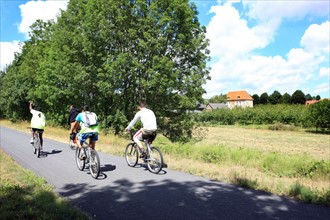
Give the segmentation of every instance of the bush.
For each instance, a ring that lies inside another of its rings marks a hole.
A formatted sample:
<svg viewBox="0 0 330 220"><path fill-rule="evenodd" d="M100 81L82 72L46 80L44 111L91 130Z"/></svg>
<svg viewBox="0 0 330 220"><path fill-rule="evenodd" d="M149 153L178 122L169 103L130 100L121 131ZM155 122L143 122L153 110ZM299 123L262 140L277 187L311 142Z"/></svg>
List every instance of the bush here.
<svg viewBox="0 0 330 220"><path fill-rule="evenodd" d="M326 131L330 131L330 100L323 100L310 106L310 117L313 124L316 128L321 128L321 130Z"/></svg>

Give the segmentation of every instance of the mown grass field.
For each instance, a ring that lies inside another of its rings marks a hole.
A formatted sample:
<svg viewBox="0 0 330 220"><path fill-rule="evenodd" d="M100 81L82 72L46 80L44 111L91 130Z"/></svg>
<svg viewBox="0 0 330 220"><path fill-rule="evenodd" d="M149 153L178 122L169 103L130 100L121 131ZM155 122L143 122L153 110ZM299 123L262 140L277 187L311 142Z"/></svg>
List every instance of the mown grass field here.
<svg viewBox="0 0 330 220"><path fill-rule="evenodd" d="M330 135L307 132L301 129L294 131L269 131L266 126L262 127L222 126L208 126L200 129L196 134L197 140L183 144L169 142L166 138L159 135L153 144L162 149L168 168L182 171L216 180L223 181L251 188L291 197L308 202L330 206ZM97 145L97 150L123 156L125 147L129 142L127 138L101 133ZM68 143L68 129L47 126L44 137ZM10 127L27 132L28 123L24 122L13 124L7 121L2 121L1 125ZM202 140L196 141L202 136Z"/></svg>

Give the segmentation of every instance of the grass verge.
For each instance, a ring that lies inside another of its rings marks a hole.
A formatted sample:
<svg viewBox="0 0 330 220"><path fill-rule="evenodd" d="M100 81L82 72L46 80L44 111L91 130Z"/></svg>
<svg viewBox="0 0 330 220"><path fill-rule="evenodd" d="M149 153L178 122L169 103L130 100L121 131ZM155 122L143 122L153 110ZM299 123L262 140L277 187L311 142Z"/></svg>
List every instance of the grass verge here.
<svg viewBox="0 0 330 220"><path fill-rule="evenodd" d="M45 179L37 177L34 173L21 167L9 156L0 149L0 171L1 176L0 181L0 207L1 219L78 219L85 220L90 219L79 210L71 205L66 201L55 194L52 187L48 185Z"/></svg>

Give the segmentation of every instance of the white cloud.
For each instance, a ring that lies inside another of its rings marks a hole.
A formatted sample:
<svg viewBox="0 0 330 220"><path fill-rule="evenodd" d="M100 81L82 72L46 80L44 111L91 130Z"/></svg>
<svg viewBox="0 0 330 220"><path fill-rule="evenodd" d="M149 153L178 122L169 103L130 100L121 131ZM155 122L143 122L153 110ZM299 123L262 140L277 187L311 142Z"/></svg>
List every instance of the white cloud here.
<svg viewBox="0 0 330 220"><path fill-rule="evenodd" d="M330 28L330 22L326 21L320 25L316 24L311 25L305 32L305 33L301 40L301 45L306 51L315 53L316 54L325 53L329 54L330 46L329 38Z"/></svg>
<svg viewBox="0 0 330 220"><path fill-rule="evenodd" d="M1 51L0 58L1 58L0 65L0 69L3 70L7 64L8 66L14 59L14 53L16 52L20 52L20 48L19 43L18 41L14 41L12 42L0 42L0 53Z"/></svg>
<svg viewBox="0 0 330 220"><path fill-rule="evenodd" d="M214 6L209 11L216 14L211 20L208 26L206 37L211 40L210 45L211 56L218 56L232 58L232 57L241 56L252 51L257 48L263 48L268 42L268 36L264 34L269 32L263 27L258 27L254 29L249 29L245 20L241 19L239 14L237 10L230 4Z"/></svg>
<svg viewBox="0 0 330 220"><path fill-rule="evenodd" d="M319 77L330 77L330 68L329 67L327 68L324 67L320 69L319 73Z"/></svg>
<svg viewBox="0 0 330 220"><path fill-rule="evenodd" d="M314 5L309 2L282 2L270 1L244 2L244 12L256 20L252 23L244 18L245 14L240 14L238 10L234 8L232 4L227 3L212 7L210 11L215 14L207 27L207 37L210 41L211 56L215 62L211 66L211 70L210 75L212 80L203 87L207 92L204 98L209 98L215 95L233 90L240 90L245 89L249 92L259 94L266 92L270 94L275 90L279 91L284 94L286 92L291 94L298 89L302 89L318 91L326 92L329 87L322 85L313 85L309 83L319 83L315 79L329 71L329 20L319 25L315 24L307 28L300 42L301 48L293 48L286 54L276 54L269 56L262 56L257 54L263 49L268 46L276 35L283 19L297 19L304 18L309 15L323 15L329 12L329 8L323 9L324 2L318 2Z"/></svg>
<svg viewBox="0 0 330 220"><path fill-rule="evenodd" d="M60 11L60 9L64 10L66 9L68 0L56 0L58 1L53 0L43 1L40 0L36 1L29 1L25 4L20 5L22 20L18 28L19 28L19 32L24 33L28 38L28 33L30 30L30 26L38 19L45 20L43 21L54 19L56 22L56 18Z"/></svg>
<svg viewBox="0 0 330 220"><path fill-rule="evenodd" d="M277 1L269 0L259 1L243 0L243 5L248 8L247 13L249 17L260 20L265 21L275 19L302 19L308 16L329 16L329 2L321 0L305 1Z"/></svg>
<svg viewBox="0 0 330 220"><path fill-rule="evenodd" d="M61 9L65 10L67 6L68 0L53 0L43 1L40 0L36 1L29 1L26 3L19 6L21 13L22 18L21 22L18 26L18 31L24 34L28 39L28 32L30 31L30 27L37 19L48 20L52 19L56 20L56 17L59 13ZM7 65L9 65L13 61L15 52L20 52L19 43L18 41L14 41L10 42L1 42L1 62L0 66L1 70Z"/></svg>
<svg viewBox="0 0 330 220"><path fill-rule="evenodd" d="M313 94L317 94L324 93L328 96L323 97L321 96L323 98L329 98L330 96L329 90L330 91L329 85L329 81L321 84L320 84L317 86L316 87L313 91Z"/></svg>

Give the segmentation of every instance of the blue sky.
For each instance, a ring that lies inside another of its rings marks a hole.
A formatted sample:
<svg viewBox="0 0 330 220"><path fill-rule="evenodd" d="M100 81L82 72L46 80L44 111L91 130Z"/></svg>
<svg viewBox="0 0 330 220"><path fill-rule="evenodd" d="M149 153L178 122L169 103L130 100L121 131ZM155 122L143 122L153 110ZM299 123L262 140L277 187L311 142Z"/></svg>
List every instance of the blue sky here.
<svg viewBox="0 0 330 220"><path fill-rule="evenodd" d="M215 95L224 94L230 91L245 90L252 95L266 92L270 95L275 90L279 91L282 95L287 92L291 95L295 90L300 89L306 94L319 95L323 98L330 98L329 42L330 28L329 18L330 0L315 0L311 1L295 0L273 1L269 0L257 1L234 0L230 1L202 0L190 0L196 4L199 12L199 22L207 28L207 37L210 41L211 60L209 63L211 79L203 86L206 91L204 98L209 98ZM67 0L32 1L20 0L1 0L1 69L13 60L14 52L19 50L18 44L28 39L29 26L37 19L55 19L60 9L66 10Z"/></svg>

